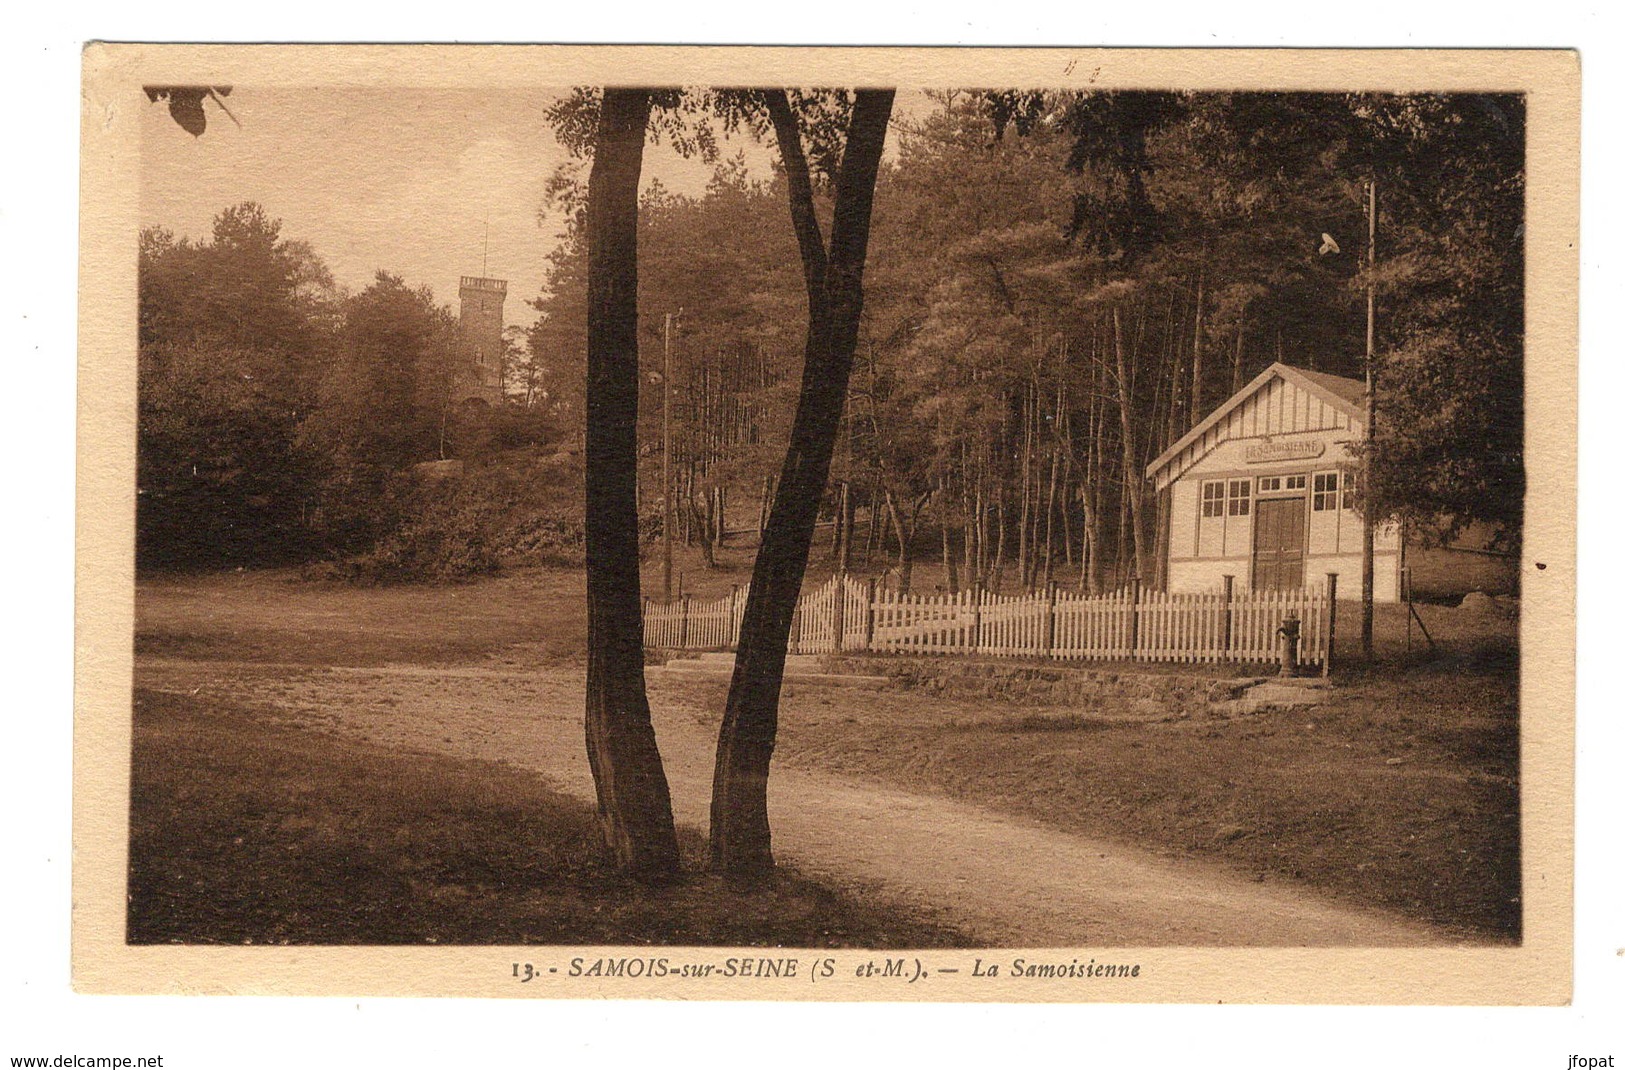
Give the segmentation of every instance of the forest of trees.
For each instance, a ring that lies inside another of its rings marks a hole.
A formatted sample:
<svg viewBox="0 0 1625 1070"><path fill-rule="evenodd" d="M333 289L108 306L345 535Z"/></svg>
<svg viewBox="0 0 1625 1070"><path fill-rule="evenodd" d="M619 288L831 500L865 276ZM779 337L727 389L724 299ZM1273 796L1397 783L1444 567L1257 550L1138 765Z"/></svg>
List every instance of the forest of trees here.
<svg viewBox="0 0 1625 1070"><path fill-rule="evenodd" d="M1375 285L1380 426L1366 489L1374 511L1441 538L1468 522L1486 521L1517 546L1522 502L1522 102L1518 97L1116 93L1073 95L941 93L929 114L898 120L877 186L861 334L826 503L836 553L872 566L883 553L903 587L924 554L943 562L948 586L1031 587L1061 580L1099 591L1136 576L1157 583L1162 509L1142 479L1146 463L1274 360L1359 379L1365 372L1366 284ZM721 161L704 195L686 198L652 184L640 204L643 508L659 500L664 314L675 314L673 467L678 535L703 550L764 523L794 402L805 308L783 174L748 175L738 159ZM568 396L585 346L585 250L574 227L555 257L529 345L552 369L563 430L579 429L579 402ZM1379 187L1377 264L1365 269L1367 181Z"/></svg>
<svg viewBox="0 0 1625 1070"><path fill-rule="evenodd" d="M138 485L137 548L141 565L190 568L289 563L365 554L417 518L423 507L402 474L415 463L541 441L547 430L540 411L515 404L509 412L479 414L452 405L453 385L465 370L453 314L426 287L409 288L399 276L381 271L364 291L344 294L310 245L281 235L281 223L250 202L219 212L207 241L180 239L160 227L142 231L139 249Z"/></svg>
<svg viewBox="0 0 1625 1070"><path fill-rule="evenodd" d="M1365 285L1375 284L1380 428L1365 489L1376 512L1443 535L1466 521L1487 521L1517 545L1522 501L1523 103L1517 96L937 93L928 108L894 116L875 193L859 339L823 511L840 555L909 583L916 559L939 559L948 585L1113 587L1135 574L1156 583L1161 507L1142 479L1145 463L1273 360L1358 378L1364 371ZM372 552L425 506L400 490L400 473L416 462L542 442L571 447L584 435L587 254L578 210L564 189L567 225L531 328L513 341L509 405L495 429L464 427L445 402L458 359L453 316L429 294L383 272L359 294L337 289L317 253L251 204L223 210L206 240L187 241L155 228L141 234L139 547L142 564L202 567L335 559ZM800 380L807 303L783 166L757 174L736 158L718 160L708 189L692 197L647 184L639 210L641 373L639 506L646 534L660 523L664 324L672 313L673 462L677 535L705 551L765 526ZM1365 183L1375 178L1380 198L1376 269L1365 270ZM820 178L813 193L826 226L833 187Z"/></svg>

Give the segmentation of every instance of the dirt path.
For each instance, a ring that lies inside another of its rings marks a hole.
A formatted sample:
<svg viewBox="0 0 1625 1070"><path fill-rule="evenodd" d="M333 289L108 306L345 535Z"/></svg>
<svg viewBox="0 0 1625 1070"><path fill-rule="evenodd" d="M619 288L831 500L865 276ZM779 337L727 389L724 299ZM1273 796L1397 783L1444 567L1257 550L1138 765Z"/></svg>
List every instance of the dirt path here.
<svg viewBox="0 0 1625 1070"><path fill-rule="evenodd" d="M1019 820L950 799L913 794L778 763L769 794L777 855L806 874L840 886L860 888L952 925L990 946L1385 946L1437 944L1446 938L1419 923L1334 902L1302 889L1256 883L1212 864L1172 861ZM473 668L313 668L263 664L144 659L137 664L138 685L276 706L294 724L406 748L503 761L541 773L561 789L589 800L594 796L581 737L582 679L568 670L530 672ZM683 684L651 685L650 695L678 821L702 829L706 827L715 732Z"/></svg>

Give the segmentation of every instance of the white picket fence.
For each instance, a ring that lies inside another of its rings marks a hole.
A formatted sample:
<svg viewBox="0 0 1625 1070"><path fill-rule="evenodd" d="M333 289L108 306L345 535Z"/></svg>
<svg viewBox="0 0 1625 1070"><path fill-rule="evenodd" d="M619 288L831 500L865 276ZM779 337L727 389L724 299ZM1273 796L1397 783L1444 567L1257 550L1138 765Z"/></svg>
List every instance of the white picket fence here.
<svg viewBox="0 0 1625 1070"><path fill-rule="evenodd" d="M1324 666L1335 629L1335 581L1291 591L1253 592L1227 597L1225 593L1173 594L1129 588L1095 597L1059 591L1010 596L978 591L931 595L906 594L840 575L802 594L791 626L791 653L882 652L1038 657L1062 660L1132 660L1178 662L1275 662L1278 657L1277 631L1290 615L1300 622L1299 662ZM749 586L718 600L699 601L686 597L665 604L644 601L644 643L654 649L731 650L736 644Z"/></svg>

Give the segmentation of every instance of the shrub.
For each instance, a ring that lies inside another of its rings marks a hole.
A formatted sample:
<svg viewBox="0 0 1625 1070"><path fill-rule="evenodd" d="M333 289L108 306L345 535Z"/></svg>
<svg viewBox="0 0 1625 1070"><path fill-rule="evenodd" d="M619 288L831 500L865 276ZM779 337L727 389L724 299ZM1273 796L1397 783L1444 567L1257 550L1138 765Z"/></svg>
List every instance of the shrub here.
<svg viewBox="0 0 1625 1070"><path fill-rule="evenodd" d="M505 452L458 475L432 479L401 475L373 503L368 519L388 519L368 548L306 570L306 575L363 584L455 580L491 573L505 565L531 564L572 568L585 562L580 458L525 449Z"/></svg>

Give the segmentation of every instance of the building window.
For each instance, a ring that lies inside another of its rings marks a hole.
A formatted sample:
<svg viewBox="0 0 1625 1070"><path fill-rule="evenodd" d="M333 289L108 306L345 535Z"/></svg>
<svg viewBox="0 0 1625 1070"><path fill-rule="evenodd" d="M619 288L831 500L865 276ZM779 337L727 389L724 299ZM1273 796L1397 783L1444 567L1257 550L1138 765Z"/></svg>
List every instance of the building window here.
<svg viewBox="0 0 1625 1070"><path fill-rule="evenodd" d="M1227 511L1229 516L1244 516L1250 513L1250 479L1237 479L1228 481L1228 506Z"/></svg>
<svg viewBox="0 0 1625 1070"><path fill-rule="evenodd" d="M1351 472L1345 472L1342 477L1342 487L1341 508L1345 510L1354 510L1355 475Z"/></svg>
<svg viewBox="0 0 1625 1070"><path fill-rule="evenodd" d="M1202 483L1202 517L1218 517L1223 515L1224 509L1224 490L1225 486L1223 481L1212 481Z"/></svg>
<svg viewBox="0 0 1625 1070"><path fill-rule="evenodd" d="M1312 507L1315 512L1334 510L1338 507L1339 491L1339 473L1315 473L1314 478L1314 486L1312 500Z"/></svg>
<svg viewBox="0 0 1625 1070"><path fill-rule="evenodd" d="M1302 474L1295 475L1259 477L1257 481L1257 492L1261 494L1285 491L1303 490L1306 485L1306 476Z"/></svg>

